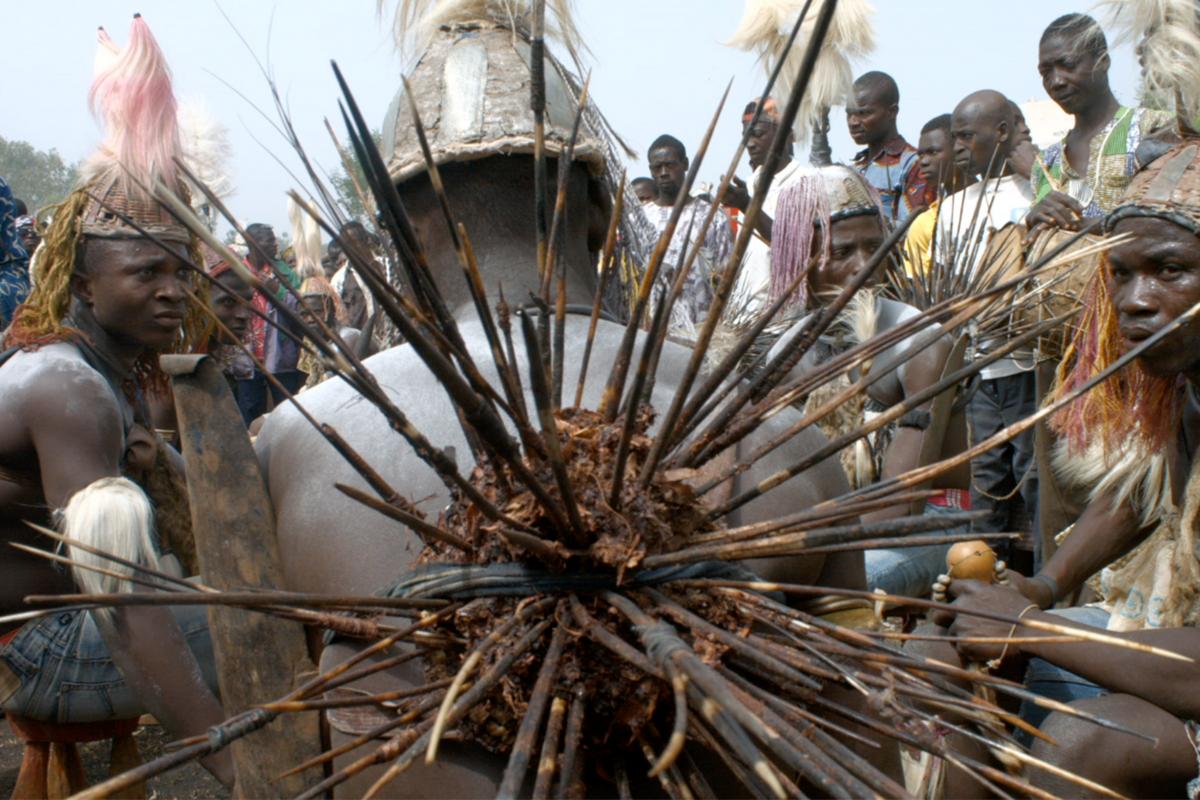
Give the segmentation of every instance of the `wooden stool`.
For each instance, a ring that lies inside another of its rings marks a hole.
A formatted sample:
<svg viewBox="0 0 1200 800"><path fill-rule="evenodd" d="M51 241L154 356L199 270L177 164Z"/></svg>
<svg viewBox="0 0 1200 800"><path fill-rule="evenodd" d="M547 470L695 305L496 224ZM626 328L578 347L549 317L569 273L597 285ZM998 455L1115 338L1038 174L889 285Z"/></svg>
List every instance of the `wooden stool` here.
<svg viewBox="0 0 1200 800"><path fill-rule="evenodd" d="M138 718L91 723L59 723L39 722L9 714L7 720L14 734L25 743L23 758L12 796L13 800L48 800L68 797L86 788L83 767L75 744L111 739L110 775L116 775L140 765L141 761L133 735L139 724ZM121 796L145 800L145 783L130 788Z"/></svg>

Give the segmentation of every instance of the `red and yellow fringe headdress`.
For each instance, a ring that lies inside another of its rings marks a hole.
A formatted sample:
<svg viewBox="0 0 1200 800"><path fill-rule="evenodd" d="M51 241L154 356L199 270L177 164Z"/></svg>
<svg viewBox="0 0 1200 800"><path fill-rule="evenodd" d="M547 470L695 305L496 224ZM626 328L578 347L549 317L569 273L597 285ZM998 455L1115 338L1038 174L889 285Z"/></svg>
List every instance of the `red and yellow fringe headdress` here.
<svg viewBox="0 0 1200 800"><path fill-rule="evenodd" d="M1071 403L1051 419L1051 427L1064 441L1069 458L1101 456L1106 467L1121 461L1129 465L1165 454L1178 432L1182 410L1181 376L1150 375L1137 360ZM1110 233L1122 219L1146 217L1167 220L1200 237L1200 143L1190 135L1134 175L1120 205L1106 219L1106 232ZM1110 294L1112 276L1106 259L1088 289L1079 328L1059 368L1051 402L1078 387L1115 362L1123 354L1117 316Z"/></svg>
<svg viewBox="0 0 1200 800"><path fill-rule="evenodd" d="M1050 418L1050 426L1074 454L1081 454L1097 443L1108 461L1119 453L1137 447L1148 453L1160 452L1177 434L1181 410L1181 398L1177 379L1151 375L1136 360ZM1123 354L1116 312L1109 293L1110 272L1106 260L1088 288L1078 330L1058 368L1054 390L1046 402L1051 402L1077 388L1114 363Z"/></svg>

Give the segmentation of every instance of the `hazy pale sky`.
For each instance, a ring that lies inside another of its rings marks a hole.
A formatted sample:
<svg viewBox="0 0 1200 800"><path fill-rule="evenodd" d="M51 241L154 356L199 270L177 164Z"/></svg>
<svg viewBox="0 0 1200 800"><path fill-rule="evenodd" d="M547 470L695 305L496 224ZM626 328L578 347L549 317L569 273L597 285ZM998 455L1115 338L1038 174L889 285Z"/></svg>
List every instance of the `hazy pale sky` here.
<svg viewBox="0 0 1200 800"><path fill-rule="evenodd" d="M68 161L86 157L100 140L99 129L85 108L99 24L120 43L127 41L129 20L136 10L145 17L167 55L180 101L200 102L229 129L233 155L229 170L237 190L228 203L244 222L267 221L286 231L285 192L296 184L276 158L294 170L298 163L285 142L253 106L257 105L276 121L266 81L214 0L51 0L35 3L4 2L2 33L9 70L0 87L0 137L27 141L40 149L56 148ZM740 135L739 111L765 82L765 73L752 55L723 46L741 18L741 0L576 0L577 21L591 51L592 94L614 127L640 154L659 133L672 132L694 150L728 80L735 80L730 97L700 179L716 182L728 165ZM1088 4L1061 0L874 0L877 48L856 70L881 69L895 76L901 91L900 131L914 144L921 125L981 87L1000 90L1018 102L1045 98L1036 69L1037 42L1046 24L1063 13L1088 10ZM401 59L393 46L389 19L379 21L374 0L232 0L222 4L232 23L275 76L305 146L320 165L332 171L338 161L322 119L337 120L337 90L328 62L337 59L368 119L378 125L400 83ZM1111 80L1119 100L1134 101L1138 69L1128 47L1115 48ZM831 137L835 159L848 160L857 150L846 133L844 112L833 109ZM645 172L644 162L630 167L631 176ZM750 170L743 160L738 172L745 177Z"/></svg>

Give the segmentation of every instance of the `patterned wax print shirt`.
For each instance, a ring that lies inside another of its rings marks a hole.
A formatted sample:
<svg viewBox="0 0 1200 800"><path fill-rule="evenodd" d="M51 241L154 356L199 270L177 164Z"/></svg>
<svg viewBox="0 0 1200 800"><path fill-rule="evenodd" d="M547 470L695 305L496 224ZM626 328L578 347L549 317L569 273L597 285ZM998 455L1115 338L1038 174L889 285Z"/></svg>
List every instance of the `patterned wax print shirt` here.
<svg viewBox="0 0 1200 800"><path fill-rule="evenodd" d="M917 168L918 157L916 149L901 136L897 136L886 143L873 161L869 160L869 149L861 150L854 158L853 165L879 193L886 219L894 224L904 221L913 213L928 207L936 197L936 187L921 177Z"/></svg>
<svg viewBox="0 0 1200 800"><path fill-rule="evenodd" d="M30 290L28 267L29 258L16 232L17 209L10 187L4 179L0 177L0 329L7 328L17 307L24 301Z"/></svg>
<svg viewBox="0 0 1200 800"><path fill-rule="evenodd" d="M1084 218L1101 217L1112 211L1119 203L1139 166L1134 155L1144 137L1170 124L1172 117L1169 113L1141 108L1119 107L1112 120L1089 142L1089 156L1086 175L1080 176L1065 159L1066 138L1041 151L1041 164L1035 163L1031 175L1035 205L1053 191L1062 191L1082 204Z"/></svg>
<svg viewBox="0 0 1200 800"><path fill-rule="evenodd" d="M674 334L686 339L694 339L698 328L703 322L713 298L715 286L733 248L732 235L728 217L718 211L704 237L697 257L686 279L680 296L672 309L669 329ZM678 269L682 268L692 244L698 240L712 205L702 200L692 199L684 207L662 262L648 309L655 307L662 292L669 290ZM641 207L645 219L654 232L640 238L645 244L641 255L642 269L648 263L658 239L666 228L672 208L651 203Z"/></svg>

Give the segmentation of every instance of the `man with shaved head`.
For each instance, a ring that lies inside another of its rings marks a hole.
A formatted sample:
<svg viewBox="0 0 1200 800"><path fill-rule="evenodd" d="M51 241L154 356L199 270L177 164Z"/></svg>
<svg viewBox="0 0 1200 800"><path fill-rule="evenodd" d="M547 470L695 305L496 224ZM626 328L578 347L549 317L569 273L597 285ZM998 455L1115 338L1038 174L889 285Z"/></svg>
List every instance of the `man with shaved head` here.
<svg viewBox="0 0 1200 800"><path fill-rule="evenodd" d="M870 71L855 80L852 96L846 106L847 122L850 135L857 145L866 145L854 158L854 166L880 194L885 218L893 223L901 222L911 214L927 207L936 196L936 188L923 179L917 169L917 151L898 132L896 123L899 107L899 90L892 77L880 71Z"/></svg>
<svg viewBox="0 0 1200 800"><path fill-rule="evenodd" d="M1009 158L1024 139L1018 134L1011 103L1000 91L984 90L970 94L956 106L950 120L955 165L978 182L944 199L939 217L936 260L944 265L953 264L958 274L970 274L981 265L995 233L1008 226L1022 221L1034 202L1030 181L1014 172ZM998 446L972 460L971 509L990 512L972 526L979 532L1006 532L1022 529L1016 526L1035 518L1037 491L1032 432L1026 432L1004 445ZM979 388L972 394L968 410L973 445L1036 411L1036 387L1033 350L1021 349L982 370ZM1003 345L1003 339L985 338L974 343L979 355ZM1027 518L1019 514L1022 500Z"/></svg>
<svg viewBox="0 0 1200 800"><path fill-rule="evenodd" d="M957 105L952 115L952 136L954 140L955 161L972 175L982 178L999 178L1012 174L1006 159L1017 140L1011 103L1002 93L992 90L982 90L970 94Z"/></svg>

